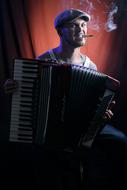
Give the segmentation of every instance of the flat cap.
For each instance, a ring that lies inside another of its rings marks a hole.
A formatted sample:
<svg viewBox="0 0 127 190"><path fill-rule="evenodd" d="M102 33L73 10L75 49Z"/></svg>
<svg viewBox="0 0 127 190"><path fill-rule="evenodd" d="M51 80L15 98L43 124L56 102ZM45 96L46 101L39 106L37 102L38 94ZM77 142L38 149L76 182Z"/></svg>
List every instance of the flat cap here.
<svg viewBox="0 0 127 190"><path fill-rule="evenodd" d="M90 15L83 11L78 9L74 9L73 8L65 10L58 15L55 19L54 24L55 28L56 28L63 25L64 24L69 22L73 22L75 20L79 18L81 18L87 22L90 20Z"/></svg>

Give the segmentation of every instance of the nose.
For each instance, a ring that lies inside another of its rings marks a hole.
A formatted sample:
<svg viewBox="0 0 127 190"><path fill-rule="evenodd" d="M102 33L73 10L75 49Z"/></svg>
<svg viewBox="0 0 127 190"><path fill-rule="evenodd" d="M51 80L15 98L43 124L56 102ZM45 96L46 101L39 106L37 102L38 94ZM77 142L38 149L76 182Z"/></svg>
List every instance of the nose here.
<svg viewBox="0 0 127 190"><path fill-rule="evenodd" d="M76 28L78 32L82 31L83 30L82 26L77 26L77 28Z"/></svg>

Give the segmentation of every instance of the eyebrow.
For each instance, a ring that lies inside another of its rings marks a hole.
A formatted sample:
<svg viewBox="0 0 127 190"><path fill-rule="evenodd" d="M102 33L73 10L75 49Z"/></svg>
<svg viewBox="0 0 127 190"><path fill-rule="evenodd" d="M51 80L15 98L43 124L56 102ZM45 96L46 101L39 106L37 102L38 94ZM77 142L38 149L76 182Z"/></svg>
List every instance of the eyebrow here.
<svg viewBox="0 0 127 190"><path fill-rule="evenodd" d="M73 21L69 23L79 24L75 22L77 21ZM87 24L87 22L83 20L82 24L83 22L83 24Z"/></svg>
<svg viewBox="0 0 127 190"><path fill-rule="evenodd" d="M85 22L79 23L73 22L69 24L75 24L73 25L79 26L81 24L82 25L86 25L87 27L87 23Z"/></svg>

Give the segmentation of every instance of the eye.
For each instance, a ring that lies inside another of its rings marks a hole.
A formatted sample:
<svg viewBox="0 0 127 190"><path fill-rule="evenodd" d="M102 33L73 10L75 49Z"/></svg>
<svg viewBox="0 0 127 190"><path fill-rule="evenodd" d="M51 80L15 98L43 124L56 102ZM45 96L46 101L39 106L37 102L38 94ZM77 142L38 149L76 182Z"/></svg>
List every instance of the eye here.
<svg viewBox="0 0 127 190"><path fill-rule="evenodd" d="M71 23L70 26L72 28L76 28L77 26L75 23Z"/></svg>
<svg viewBox="0 0 127 190"><path fill-rule="evenodd" d="M87 25L84 21L84 23L82 23L82 27L87 27Z"/></svg>
<svg viewBox="0 0 127 190"><path fill-rule="evenodd" d="M74 23L69 23L65 25L65 27L73 29L76 28L76 24Z"/></svg>

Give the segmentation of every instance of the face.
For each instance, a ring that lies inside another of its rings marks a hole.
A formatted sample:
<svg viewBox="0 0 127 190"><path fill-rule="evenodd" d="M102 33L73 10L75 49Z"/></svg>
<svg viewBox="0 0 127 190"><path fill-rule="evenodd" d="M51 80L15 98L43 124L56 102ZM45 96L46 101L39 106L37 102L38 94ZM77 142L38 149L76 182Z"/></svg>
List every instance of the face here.
<svg viewBox="0 0 127 190"><path fill-rule="evenodd" d="M87 22L86 22L82 19L80 18L74 21L75 22L68 23L63 26L61 30L61 37L62 39L75 47L79 47L85 45L86 41L86 37L85 36L87 33Z"/></svg>

